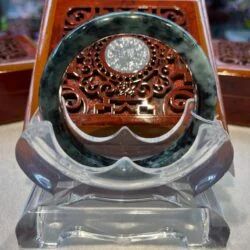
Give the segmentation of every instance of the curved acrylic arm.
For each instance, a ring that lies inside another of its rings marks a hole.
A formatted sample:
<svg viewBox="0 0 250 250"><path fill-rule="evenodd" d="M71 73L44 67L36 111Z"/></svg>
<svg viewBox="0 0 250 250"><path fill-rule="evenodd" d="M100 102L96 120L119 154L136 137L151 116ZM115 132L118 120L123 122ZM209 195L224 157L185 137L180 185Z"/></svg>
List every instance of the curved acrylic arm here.
<svg viewBox="0 0 250 250"><path fill-rule="evenodd" d="M77 127L71 119L66 109L65 102L62 106L63 108L62 112L64 117L64 120L69 130L80 143L85 145L91 152L113 159L117 160L125 156L129 157L133 160L139 160L151 157L160 153L168 147L184 133L187 126L191 123L192 119L192 112L195 107L195 100L191 98L186 101L185 109L180 119L177 123L171 130L160 136L152 138L148 138L142 137L138 135L131 131L128 127L124 126L117 132L109 136L103 137L98 137L92 136L84 132Z"/></svg>
<svg viewBox="0 0 250 250"><path fill-rule="evenodd" d="M51 123L35 118L23 133L17 144L16 153L18 163L27 175L40 186L52 192L57 189L64 186L63 183L68 180L72 180L98 187L109 189L125 191L150 188L167 184L179 180L185 179L189 181L194 193L199 193L212 186L215 182L219 180L230 167L233 160L233 149L228 134L223 128L219 121L207 121L200 117L192 113L195 119L199 119L202 123L199 128L195 141L187 153L174 163L161 168L146 168L137 164L128 157L122 157L110 166L95 168L83 165L77 162L71 158L62 150L57 141Z"/></svg>

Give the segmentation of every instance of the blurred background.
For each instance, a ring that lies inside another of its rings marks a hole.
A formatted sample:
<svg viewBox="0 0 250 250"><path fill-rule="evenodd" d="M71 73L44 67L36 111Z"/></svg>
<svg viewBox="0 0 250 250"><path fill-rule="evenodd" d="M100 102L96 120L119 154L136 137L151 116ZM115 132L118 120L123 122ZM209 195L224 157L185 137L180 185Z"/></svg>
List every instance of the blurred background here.
<svg viewBox="0 0 250 250"><path fill-rule="evenodd" d="M8 33L16 35L17 34L25 34L32 38L32 39L37 40L38 36L42 12L44 6L45 0L0 0L0 27L1 35Z"/></svg>
<svg viewBox="0 0 250 250"><path fill-rule="evenodd" d="M234 41L250 41L250 0L206 0L207 4L213 38L224 39ZM25 34L37 41L42 12L45 0L0 0L0 28L1 34L9 33L14 34Z"/></svg>

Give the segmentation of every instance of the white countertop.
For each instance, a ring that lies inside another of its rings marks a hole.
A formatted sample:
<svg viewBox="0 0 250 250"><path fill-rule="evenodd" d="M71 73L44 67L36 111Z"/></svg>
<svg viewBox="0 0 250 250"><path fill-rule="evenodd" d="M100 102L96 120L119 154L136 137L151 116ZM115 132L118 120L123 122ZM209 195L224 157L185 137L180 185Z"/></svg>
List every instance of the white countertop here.
<svg viewBox="0 0 250 250"><path fill-rule="evenodd" d="M227 250L246 250L250 249L250 220L250 128L239 127L235 126L228 126L234 147L235 153L235 166L236 178L233 179L228 173L216 186L218 197L221 201L221 205L224 211L225 216L231 228L231 233L228 245ZM0 196L0 209L1 213L0 218L0 250L12 250L19 249L17 243L15 235L15 227L21 215L27 199L32 187L32 182L29 180L18 166L15 159L15 144L22 131L22 122L9 125L0 126L0 180L1 187ZM123 246L119 247L116 245L90 245L88 246L77 246L60 249L89 250L100 249L104 250L123 249L131 249L135 250L140 249L173 249L172 247L164 246L143 245Z"/></svg>

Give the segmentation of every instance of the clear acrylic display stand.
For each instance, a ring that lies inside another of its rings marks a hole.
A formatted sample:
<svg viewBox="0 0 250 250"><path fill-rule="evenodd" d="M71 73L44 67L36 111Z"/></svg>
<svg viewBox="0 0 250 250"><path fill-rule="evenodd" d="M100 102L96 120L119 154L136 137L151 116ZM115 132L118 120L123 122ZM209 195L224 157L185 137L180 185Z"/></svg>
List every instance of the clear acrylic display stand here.
<svg viewBox="0 0 250 250"><path fill-rule="evenodd" d="M21 137L17 145L17 160L27 175L39 185L34 187L22 217L16 227L16 233L19 245L23 247L55 247L67 244L102 244L107 243L130 244L134 243L147 244L173 244L179 246L226 246L230 230L224 218L211 186L230 168L233 158L233 151L228 134L223 128L219 121L207 121L193 113L190 109L186 109L183 115L200 121L199 131L194 142L188 152L175 162L162 168L146 168L137 164L128 157L123 157L108 167L95 168L82 165L76 162L63 152L55 138L51 124L47 121L42 121L36 116Z"/></svg>
<svg viewBox="0 0 250 250"><path fill-rule="evenodd" d="M103 190L93 188L83 185L70 189L59 192L53 195L37 186L34 187L31 195L22 217L17 226L16 233L19 245L23 247L57 247L66 244L103 244L108 243L129 244L131 243L174 244L187 247L192 246L225 246L229 236L229 228L219 208L219 206L212 190L210 189L195 197L189 193L184 184L182 190L179 189L182 184L178 185L178 190L171 187L165 186L141 192L121 193L104 192Z"/></svg>

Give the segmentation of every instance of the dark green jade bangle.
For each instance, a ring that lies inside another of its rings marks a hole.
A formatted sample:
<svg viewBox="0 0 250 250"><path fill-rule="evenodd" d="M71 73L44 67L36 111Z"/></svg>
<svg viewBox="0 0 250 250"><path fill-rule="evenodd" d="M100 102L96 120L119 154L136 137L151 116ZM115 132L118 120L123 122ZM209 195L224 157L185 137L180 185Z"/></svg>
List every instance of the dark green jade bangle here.
<svg viewBox="0 0 250 250"><path fill-rule="evenodd" d="M178 54L185 63L190 71L196 90L197 114L206 119L214 120L216 101L216 84L213 70L205 54L194 39L183 29L171 21L149 14L133 12L119 12L98 17L82 25L63 38L61 42L53 52L48 61L41 80L39 105L43 119L51 122L58 142L64 151L72 158L80 163L88 166L97 167L107 166L115 162L108 158L94 153L89 150L74 137L68 130L63 121L60 109L60 101L61 87L64 76L69 66L79 53L93 44L100 40L117 35L119 36L114 44L108 45L107 63L106 67L110 67L115 71L119 71L131 73L134 69L139 71L146 65L141 65L140 60L135 60L134 68L122 62L117 62L112 59L113 47L127 43L136 44L137 48L130 54L139 53L133 57L138 57L144 48L144 44L137 39L145 36L158 41L166 45ZM160 154L137 162L140 166L152 168L163 167L175 161L188 151L196 136L200 123L198 120L193 119L191 123L182 135ZM148 62L150 62L151 51L144 50L141 57ZM111 86L107 83L106 90L111 91ZM110 98L112 102L120 102L115 99ZM90 96L92 88L88 89ZM127 38L123 41L124 33ZM144 89L140 94L145 94Z"/></svg>

